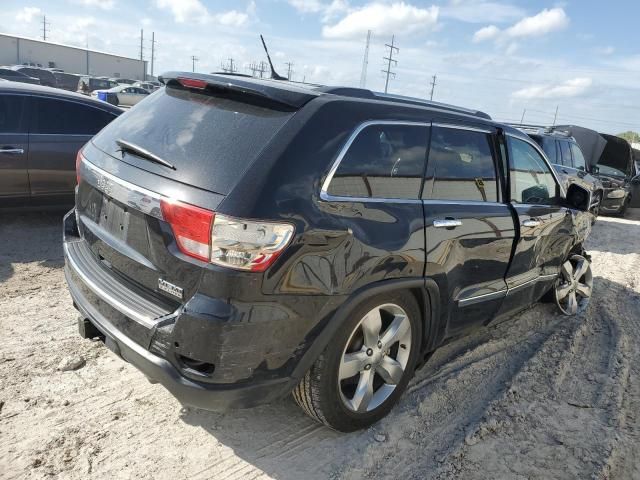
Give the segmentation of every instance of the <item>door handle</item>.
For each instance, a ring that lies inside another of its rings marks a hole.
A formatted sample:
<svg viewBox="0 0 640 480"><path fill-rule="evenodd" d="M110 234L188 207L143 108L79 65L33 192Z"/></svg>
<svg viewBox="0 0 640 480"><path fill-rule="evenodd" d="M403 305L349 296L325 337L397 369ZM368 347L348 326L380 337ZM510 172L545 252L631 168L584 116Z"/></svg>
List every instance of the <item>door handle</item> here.
<svg viewBox="0 0 640 480"><path fill-rule="evenodd" d="M462 221L457 219L452 219L446 218L448 219L438 219L433 221L433 226L436 228L454 228L462 225Z"/></svg>
<svg viewBox="0 0 640 480"><path fill-rule="evenodd" d="M536 219L527 219L522 222L522 225L526 227L536 227L540 225L541 223L542 222Z"/></svg>
<svg viewBox="0 0 640 480"><path fill-rule="evenodd" d="M20 148L6 147L2 148L0 148L0 154L6 154L13 155L24 154L24 149Z"/></svg>

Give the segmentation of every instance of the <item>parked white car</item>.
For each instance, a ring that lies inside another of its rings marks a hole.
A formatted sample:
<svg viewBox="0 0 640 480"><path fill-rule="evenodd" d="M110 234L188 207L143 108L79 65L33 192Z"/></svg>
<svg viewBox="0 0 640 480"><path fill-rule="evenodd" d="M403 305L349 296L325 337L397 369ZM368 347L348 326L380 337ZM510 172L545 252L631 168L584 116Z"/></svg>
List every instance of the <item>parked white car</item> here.
<svg viewBox="0 0 640 480"><path fill-rule="evenodd" d="M151 93L143 88L126 85L120 85L107 90L96 90L91 93L92 96L117 106L133 106Z"/></svg>

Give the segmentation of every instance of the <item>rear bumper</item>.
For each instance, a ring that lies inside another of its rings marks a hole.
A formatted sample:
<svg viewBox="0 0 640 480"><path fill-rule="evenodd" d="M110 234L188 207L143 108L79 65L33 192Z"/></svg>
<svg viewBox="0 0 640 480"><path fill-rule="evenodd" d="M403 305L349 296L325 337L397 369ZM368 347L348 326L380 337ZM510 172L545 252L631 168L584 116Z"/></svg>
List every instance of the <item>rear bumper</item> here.
<svg viewBox="0 0 640 480"><path fill-rule="evenodd" d="M111 350L145 374L148 378L161 384L175 396L182 404L209 410L225 410L233 408L245 408L269 402L287 395L295 385L295 380L285 375L260 380L250 379L235 382L215 383L209 378L198 382L197 375L186 376L176 365L176 358L171 353L171 348L158 342L156 333L166 322L174 320L177 313L160 318L166 318L152 327L133 320L127 313L127 305L117 299L117 291L104 291L98 277L87 270L77 252L79 243L85 241L78 237L75 222L74 209L65 216L64 227L65 276L74 304L83 318L87 319L105 336L105 343ZM134 298L132 304L141 301ZM153 348L161 354L154 353ZM150 345L150 350L144 347Z"/></svg>

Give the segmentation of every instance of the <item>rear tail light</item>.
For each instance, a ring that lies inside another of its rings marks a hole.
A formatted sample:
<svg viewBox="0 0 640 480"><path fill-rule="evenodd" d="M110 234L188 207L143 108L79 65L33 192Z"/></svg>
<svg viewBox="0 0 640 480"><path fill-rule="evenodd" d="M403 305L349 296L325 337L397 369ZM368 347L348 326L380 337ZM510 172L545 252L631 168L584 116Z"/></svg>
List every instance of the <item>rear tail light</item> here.
<svg viewBox="0 0 640 480"><path fill-rule="evenodd" d="M230 217L187 204L162 200L161 207L164 219L171 225L179 250L185 254L197 259L228 268L258 272L264 272L285 249L293 236L294 228L291 224L238 219Z"/></svg>
<svg viewBox="0 0 640 480"><path fill-rule="evenodd" d="M203 80L183 77L178 77L177 80L183 87L197 89L206 89L207 85L207 82Z"/></svg>
<svg viewBox="0 0 640 480"><path fill-rule="evenodd" d="M161 200L161 208L164 219L171 225L179 249L185 254L204 261L209 261L210 257L210 241L211 227L214 217L214 213L210 211L194 206L182 203Z"/></svg>
<svg viewBox="0 0 640 480"><path fill-rule="evenodd" d="M76 157L76 162L75 166L76 172L76 177L77 183L79 186L81 176L80 175L80 169L83 156L82 155L82 150L79 150Z"/></svg>
<svg viewBox="0 0 640 480"><path fill-rule="evenodd" d="M261 272L267 269L284 250L293 236L294 228L291 224L236 219L222 215L216 215L211 236L211 263L218 265L237 269Z"/></svg>

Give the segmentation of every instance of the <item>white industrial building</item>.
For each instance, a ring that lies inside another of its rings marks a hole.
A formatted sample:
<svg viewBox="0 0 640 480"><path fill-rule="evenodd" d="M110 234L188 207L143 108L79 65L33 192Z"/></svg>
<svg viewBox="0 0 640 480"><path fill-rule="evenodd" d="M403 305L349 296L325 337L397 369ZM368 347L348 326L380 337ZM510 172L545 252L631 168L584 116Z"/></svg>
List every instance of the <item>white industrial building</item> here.
<svg viewBox="0 0 640 480"><path fill-rule="evenodd" d="M0 65L28 64L38 64L45 68L58 68L70 73L89 74L95 76L117 77L141 80L146 79L147 61L82 48L0 33Z"/></svg>

